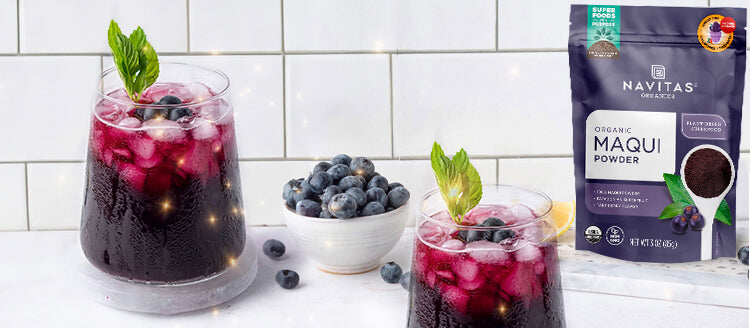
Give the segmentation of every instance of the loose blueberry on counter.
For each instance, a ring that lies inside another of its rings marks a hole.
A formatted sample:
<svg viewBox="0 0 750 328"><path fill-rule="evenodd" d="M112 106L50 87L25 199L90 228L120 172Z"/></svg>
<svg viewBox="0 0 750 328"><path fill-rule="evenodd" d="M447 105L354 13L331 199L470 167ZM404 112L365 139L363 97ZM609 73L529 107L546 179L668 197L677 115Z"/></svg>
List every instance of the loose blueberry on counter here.
<svg viewBox="0 0 750 328"><path fill-rule="evenodd" d="M743 264L747 266L748 264L748 258L749 256L748 251L748 246L742 246L738 251L737 256L739 261Z"/></svg>
<svg viewBox="0 0 750 328"><path fill-rule="evenodd" d="M363 189L363 184L361 180L359 180L359 178L355 176L346 176L339 181L338 186L343 190L347 190L351 188L354 188Z"/></svg>
<svg viewBox="0 0 750 328"><path fill-rule="evenodd" d="M482 222L482 226L489 227L494 227L505 226L505 222L499 219L500 218L491 217L486 219Z"/></svg>
<svg viewBox="0 0 750 328"><path fill-rule="evenodd" d="M163 97L158 101L153 104L160 105L178 105L183 103L181 99L175 96L171 95L167 95Z"/></svg>
<svg viewBox="0 0 750 328"><path fill-rule="evenodd" d="M355 199L350 195L345 193L335 195L328 204L328 208L332 215L340 219L348 219L356 215L357 207L357 203Z"/></svg>
<svg viewBox="0 0 750 328"><path fill-rule="evenodd" d="M397 182L394 182L389 184L387 189L384 189L384 191L388 192L398 187L404 187L401 183Z"/></svg>
<svg viewBox="0 0 750 328"><path fill-rule="evenodd" d="M345 193L349 195L354 198L357 204L358 209L362 209L367 203L367 197L364 191L361 189L355 187L347 189Z"/></svg>
<svg viewBox="0 0 750 328"><path fill-rule="evenodd" d="M274 239L270 239L265 241L263 245L263 250L264 254L273 259L277 259L284 255L285 251L285 245L281 241Z"/></svg>
<svg viewBox="0 0 750 328"><path fill-rule="evenodd" d="M321 202L324 204L328 204L333 196L342 192L340 188L336 185L330 185L324 189L324 191L321 197Z"/></svg>
<svg viewBox="0 0 750 328"><path fill-rule="evenodd" d="M698 208L693 205L689 205L685 207L683 213L686 218L691 218L694 214L698 213Z"/></svg>
<svg viewBox="0 0 750 328"><path fill-rule="evenodd" d="M405 204L408 200L410 196L409 192L406 188L402 187L396 187L388 193L389 202L393 207L397 208Z"/></svg>
<svg viewBox="0 0 750 328"><path fill-rule="evenodd" d="M296 207L296 213L300 215L317 218L320 216L322 209L320 204L312 200L304 199L297 202Z"/></svg>
<svg viewBox="0 0 750 328"><path fill-rule="evenodd" d="M317 163L313 170L313 173L321 172L325 172L333 166L331 163L327 162L320 162L318 163Z"/></svg>
<svg viewBox="0 0 750 328"><path fill-rule="evenodd" d="M385 213L385 209L382 204L381 204L377 202L371 202L366 204L363 208L360 213L360 216L368 216L377 215Z"/></svg>
<svg viewBox="0 0 750 328"><path fill-rule="evenodd" d="M289 270L281 270L277 272L275 278L276 282L284 289L293 289L298 285L299 281L299 275L295 271Z"/></svg>
<svg viewBox="0 0 750 328"><path fill-rule="evenodd" d="M376 187L367 190L366 194L368 203L369 202L376 202L380 203L385 208L388 204L388 198L386 193L383 189Z"/></svg>
<svg viewBox="0 0 750 328"><path fill-rule="evenodd" d="M397 264L393 262L387 262L381 269L381 276L383 280L389 283L398 283L400 280L402 275L402 271L401 267Z"/></svg>
<svg viewBox="0 0 750 328"><path fill-rule="evenodd" d="M333 179L334 183L338 183L343 178L351 175L351 172L349 166L342 164L336 164L327 170L327 173L331 175Z"/></svg>
<svg viewBox="0 0 750 328"><path fill-rule="evenodd" d="M192 115L192 111L188 108L180 107L182 108L174 108L169 110L169 114L168 116L169 120L176 121L183 117L190 116Z"/></svg>
<svg viewBox="0 0 750 328"><path fill-rule="evenodd" d="M680 215L674 217L671 221L671 226L673 233L680 235L685 233L688 227L688 221L684 216Z"/></svg>
<svg viewBox="0 0 750 328"><path fill-rule="evenodd" d="M492 233L492 237L491 241L495 243L499 243L506 239L510 238L514 238L516 236L515 232L514 232L510 230L497 230Z"/></svg>
<svg viewBox="0 0 750 328"><path fill-rule="evenodd" d="M408 291L409 289L410 291L411 281L411 271L408 271L403 274L400 280L400 283L403 288Z"/></svg>
<svg viewBox="0 0 750 328"><path fill-rule="evenodd" d="M367 185L367 189L378 188L382 189L384 192L388 187L388 180L384 177L379 175L373 177L370 180Z"/></svg>
<svg viewBox="0 0 750 328"><path fill-rule="evenodd" d="M349 164L352 174L363 176L371 176L375 172L375 168L373 163L368 159L364 157L357 157L352 159L350 164Z"/></svg>
<svg viewBox="0 0 750 328"><path fill-rule="evenodd" d="M352 161L351 157L345 154L338 154L332 158L331 163L333 165L342 164L347 166L348 167Z"/></svg>
<svg viewBox="0 0 750 328"><path fill-rule="evenodd" d="M702 215L698 213L694 213L690 218L689 221L689 225L693 231L701 231L705 226L705 221Z"/></svg>
<svg viewBox="0 0 750 328"><path fill-rule="evenodd" d="M324 171L320 171L315 173L310 177L309 182L311 189L314 193L319 194L323 192L325 188L326 188L333 183L333 179L331 175Z"/></svg>

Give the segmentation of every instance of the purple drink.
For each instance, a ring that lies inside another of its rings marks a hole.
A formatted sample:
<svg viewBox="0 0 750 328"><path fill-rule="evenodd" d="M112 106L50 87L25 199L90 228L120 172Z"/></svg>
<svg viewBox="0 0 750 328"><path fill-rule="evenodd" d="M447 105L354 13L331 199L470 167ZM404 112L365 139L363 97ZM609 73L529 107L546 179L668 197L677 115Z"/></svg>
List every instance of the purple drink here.
<svg viewBox="0 0 750 328"><path fill-rule="evenodd" d="M550 207L547 197L531 191L505 186L485 186L485 199L488 204L482 203L468 213L461 225L456 224L445 210L429 204L441 199L437 192L427 194L417 226L417 235L412 266L412 285L408 328L464 327L565 327L564 312L556 245L552 225L543 218ZM476 226L489 218L500 219L506 225L488 227ZM527 203L531 196L539 198ZM495 197L505 197L501 200Z"/></svg>
<svg viewBox="0 0 750 328"><path fill-rule="evenodd" d="M85 195L81 227L81 241L84 252L89 261L102 271L119 278L148 283L175 283L199 280L225 270L241 255L245 241L245 234L232 108L224 96L228 81L217 91L201 83L156 83L144 92L138 104L132 102L123 89L106 88L107 80L116 78L116 70L103 73L103 91L97 100L93 112L87 165ZM223 74L203 68L179 64L162 64L166 73L184 71L192 75L213 74L222 80ZM168 95L176 96L183 104L153 104Z"/></svg>

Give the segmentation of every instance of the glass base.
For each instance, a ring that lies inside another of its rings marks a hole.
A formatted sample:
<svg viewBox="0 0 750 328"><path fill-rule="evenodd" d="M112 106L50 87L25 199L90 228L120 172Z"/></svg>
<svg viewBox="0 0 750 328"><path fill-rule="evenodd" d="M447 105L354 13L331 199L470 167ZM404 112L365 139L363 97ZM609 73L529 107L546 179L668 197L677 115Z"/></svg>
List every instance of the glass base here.
<svg viewBox="0 0 750 328"><path fill-rule="evenodd" d="M118 279L97 269L87 261L79 247L76 261L75 280L81 291L85 296L97 302L120 309L137 312L165 314L174 314L202 309L217 305L230 300L242 293L253 282L258 270L258 264L255 245L249 238L242 253L235 264L226 270L211 277L187 283L175 284L149 284Z"/></svg>

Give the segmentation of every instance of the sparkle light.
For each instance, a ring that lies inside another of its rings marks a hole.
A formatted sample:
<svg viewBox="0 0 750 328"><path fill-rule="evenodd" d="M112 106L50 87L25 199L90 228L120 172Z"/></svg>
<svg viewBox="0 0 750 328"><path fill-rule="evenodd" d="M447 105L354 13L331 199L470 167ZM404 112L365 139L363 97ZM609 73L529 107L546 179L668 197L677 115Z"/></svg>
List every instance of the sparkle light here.
<svg viewBox="0 0 750 328"><path fill-rule="evenodd" d="M230 264L230 265L234 266L236 264L236 260L234 258L230 258L229 262Z"/></svg>
<svg viewBox="0 0 750 328"><path fill-rule="evenodd" d="M233 208L233 213L236 214L240 213L239 212L238 208L236 207Z"/></svg>
<svg viewBox="0 0 750 328"><path fill-rule="evenodd" d="M264 70L263 69L263 66L261 65L255 65L255 70L260 71Z"/></svg>
<svg viewBox="0 0 750 328"><path fill-rule="evenodd" d="M216 50L212 50L209 52L213 55L217 55L220 53Z"/></svg>
<svg viewBox="0 0 750 328"><path fill-rule="evenodd" d="M164 210L166 210L170 207L170 203L166 201L162 204Z"/></svg>
<svg viewBox="0 0 750 328"><path fill-rule="evenodd" d="M232 185L230 181L227 181L225 185L227 189L228 188L231 188Z"/></svg>
<svg viewBox="0 0 750 328"><path fill-rule="evenodd" d="M216 152L219 152L221 149L221 145L217 145L214 147L214 151Z"/></svg>
<svg viewBox="0 0 750 328"><path fill-rule="evenodd" d="M213 216L211 216L209 220L210 220L211 223L215 223L215 217Z"/></svg>
<svg viewBox="0 0 750 328"><path fill-rule="evenodd" d="M185 164L184 163L184 159L179 159L178 164L179 165Z"/></svg>
<svg viewBox="0 0 750 328"><path fill-rule="evenodd" d="M214 316L218 316L219 312L217 308L214 308L212 312Z"/></svg>

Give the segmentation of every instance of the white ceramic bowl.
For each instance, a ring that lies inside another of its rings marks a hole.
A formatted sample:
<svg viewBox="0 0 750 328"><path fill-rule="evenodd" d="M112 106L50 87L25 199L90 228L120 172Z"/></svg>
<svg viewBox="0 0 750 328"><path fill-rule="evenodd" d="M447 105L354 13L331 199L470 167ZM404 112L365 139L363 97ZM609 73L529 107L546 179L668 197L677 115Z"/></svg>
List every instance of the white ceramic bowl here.
<svg viewBox="0 0 750 328"><path fill-rule="evenodd" d="M400 239L405 227L409 214L409 202L392 211L378 215L354 218L343 220L334 218L330 219L313 218L299 215L282 203L282 208L286 218L286 225L302 251L313 259L322 271L338 274L353 274L366 272L377 268L380 264L380 259L388 253Z"/></svg>

